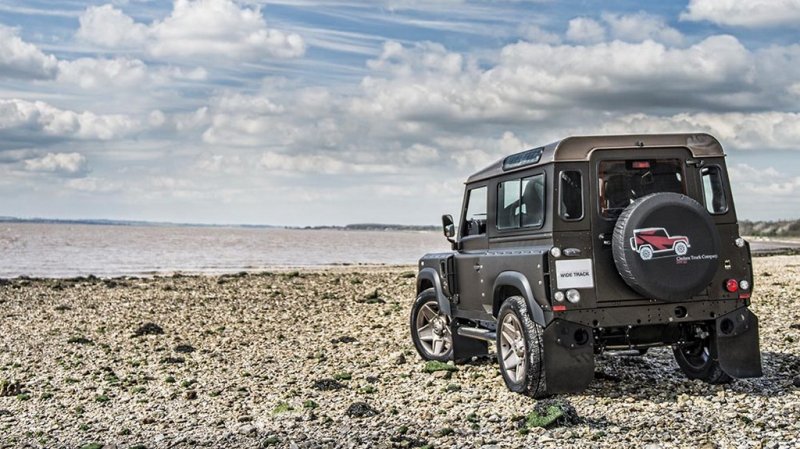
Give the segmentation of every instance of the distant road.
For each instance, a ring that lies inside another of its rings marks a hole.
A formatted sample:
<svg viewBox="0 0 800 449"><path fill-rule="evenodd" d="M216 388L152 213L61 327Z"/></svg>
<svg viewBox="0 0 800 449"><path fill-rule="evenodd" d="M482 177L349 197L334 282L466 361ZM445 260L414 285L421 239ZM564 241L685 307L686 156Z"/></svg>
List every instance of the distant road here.
<svg viewBox="0 0 800 449"><path fill-rule="evenodd" d="M785 254L800 254L800 240L781 240L759 241L754 241L750 240L751 253L756 256L763 256Z"/></svg>

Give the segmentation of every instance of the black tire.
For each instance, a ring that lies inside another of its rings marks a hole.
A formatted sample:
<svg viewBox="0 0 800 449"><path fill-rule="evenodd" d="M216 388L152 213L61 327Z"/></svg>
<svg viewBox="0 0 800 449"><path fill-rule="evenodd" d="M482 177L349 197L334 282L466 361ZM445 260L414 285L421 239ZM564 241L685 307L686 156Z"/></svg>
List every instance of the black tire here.
<svg viewBox="0 0 800 449"><path fill-rule="evenodd" d="M536 398L547 396L544 363L543 341L542 337L543 329L531 319L525 300L519 296L514 296L506 299L499 310L497 321L496 351L501 373L506 385L509 390ZM508 337L504 339L504 331L506 327L512 325L514 319L518 323L524 348L524 354L520 357L517 352L509 353ZM504 354L517 358L516 361L520 362L524 371L511 373L507 369Z"/></svg>
<svg viewBox="0 0 800 449"><path fill-rule="evenodd" d="M417 351L423 360L435 360L445 362L451 359L453 354L453 342L451 331L449 318L439 313L439 309L436 294L433 288L422 291L413 304L409 321L412 340ZM439 351L435 351L436 347L436 343L428 339L429 335L424 335L420 336L420 324L425 321L425 317L429 316L427 311L434 311L437 315L437 319L441 320L441 323L431 323L432 329L432 337L438 341L443 341L444 348Z"/></svg>
<svg viewBox="0 0 800 449"><path fill-rule="evenodd" d="M704 339L698 339L682 345L677 345L673 346L673 353L677 363L685 375L690 379L699 379L711 384L723 384L731 382L732 378L720 368L715 348L710 344L711 336Z"/></svg>
<svg viewBox="0 0 800 449"><path fill-rule="evenodd" d="M620 275L627 285L644 297L668 301L682 301L694 296L706 289L720 268L720 246L717 228L706 208L690 197L678 193L662 192L648 195L636 200L623 211L616 222L612 238L612 249L614 262ZM636 246L634 240L646 232L659 232L659 230L673 237L683 237L685 241L678 240L669 247L660 249L653 244Z"/></svg>

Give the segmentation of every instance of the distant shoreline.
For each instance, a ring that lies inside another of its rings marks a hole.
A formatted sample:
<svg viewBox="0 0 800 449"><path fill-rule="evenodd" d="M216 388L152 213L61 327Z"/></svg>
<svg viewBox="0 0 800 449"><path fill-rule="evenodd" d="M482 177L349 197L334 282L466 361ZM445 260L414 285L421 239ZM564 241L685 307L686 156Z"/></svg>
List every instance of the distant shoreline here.
<svg viewBox="0 0 800 449"><path fill-rule="evenodd" d="M428 231L439 231L439 227L432 225L411 225L368 223L361 223L342 225L296 226L285 226L258 224L212 224L190 223L162 222L127 220L93 219L60 219L34 218L0 217L0 223L25 224L87 225L96 226L126 226L149 227L187 227L210 228L274 229L307 230L332 230L355 231L409 231L413 232Z"/></svg>

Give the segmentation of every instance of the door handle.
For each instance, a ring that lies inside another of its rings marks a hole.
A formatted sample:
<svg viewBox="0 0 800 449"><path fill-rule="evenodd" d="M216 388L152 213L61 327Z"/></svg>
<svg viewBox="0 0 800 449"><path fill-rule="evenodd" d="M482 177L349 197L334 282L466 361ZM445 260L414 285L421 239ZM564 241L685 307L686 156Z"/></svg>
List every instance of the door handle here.
<svg viewBox="0 0 800 449"><path fill-rule="evenodd" d="M481 270L483 266L480 264L475 264L474 267L475 271L479 271Z"/></svg>

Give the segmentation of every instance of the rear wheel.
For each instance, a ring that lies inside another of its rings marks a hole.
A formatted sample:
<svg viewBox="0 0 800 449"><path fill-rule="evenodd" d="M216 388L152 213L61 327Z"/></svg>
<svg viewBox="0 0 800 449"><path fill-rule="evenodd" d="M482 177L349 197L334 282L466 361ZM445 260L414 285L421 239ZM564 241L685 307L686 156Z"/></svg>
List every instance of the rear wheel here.
<svg viewBox="0 0 800 449"><path fill-rule="evenodd" d="M682 345L677 345L673 347L673 352L677 363L688 379L699 379L712 384L722 384L730 382L732 378L722 370L719 364L717 356L712 346L710 336L702 339L696 339Z"/></svg>
<svg viewBox="0 0 800 449"><path fill-rule="evenodd" d="M498 324L496 341L497 347L497 356L503 378L507 386L511 391L528 395L534 397L542 397L546 395L546 390L542 333L542 327L532 321L528 312L527 305L522 297L518 296L507 298L500 309L497 319Z"/></svg>
<svg viewBox="0 0 800 449"><path fill-rule="evenodd" d="M440 311L434 289L427 289L418 296L412 308L410 319L410 329L413 342L417 351L424 360L449 361L452 356L453 341L450 326L450 319Z"/></svg>

